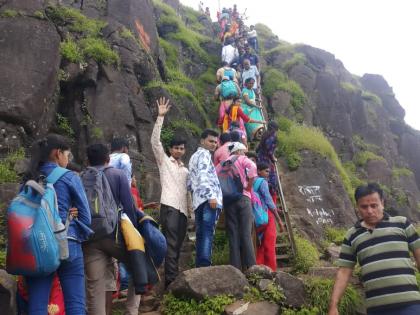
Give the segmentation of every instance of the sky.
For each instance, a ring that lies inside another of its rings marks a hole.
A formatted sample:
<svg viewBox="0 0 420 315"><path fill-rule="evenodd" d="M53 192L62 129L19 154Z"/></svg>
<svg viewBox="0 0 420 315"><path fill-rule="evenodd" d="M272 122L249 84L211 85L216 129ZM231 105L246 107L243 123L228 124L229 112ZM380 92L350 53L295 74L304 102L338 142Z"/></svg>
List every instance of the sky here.
<svg viewBox="0 0 420 315"><path fill-rule="evenodd" d="M365 73L381 74L393 89L397 99L406 111L405 121L415 129L420 130L420 102L418 97L420 90L420 43L419 39L420 25L420 19L417 14L420 10L420 2L415 0L270 0L203 0L204 7L209 6L212 16L215 20L219 2L221 7L232 7L235 2L240 12L245 10L248 17L247 24L263 23L270 27L279 38L293 44L302 43L326 50L342 61L347 70L354 74L361 76ZM180 0L183 4L198 9L199 0Z"/></svg>

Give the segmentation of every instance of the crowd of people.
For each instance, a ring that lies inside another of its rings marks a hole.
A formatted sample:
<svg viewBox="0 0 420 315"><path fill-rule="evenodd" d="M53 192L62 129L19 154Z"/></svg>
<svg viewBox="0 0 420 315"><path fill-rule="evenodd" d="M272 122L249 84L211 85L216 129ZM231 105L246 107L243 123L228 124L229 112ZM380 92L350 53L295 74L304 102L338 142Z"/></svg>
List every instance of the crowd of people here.
<svg viewBox="0 0 420 315"><path fill-rule="evenodd" d="M31 148L31 161L24 180L53 184L55 191L60 219L66 226L68 253L54 272L40 275L28 275L18 277L18 294L19 314L43 315L48 314L72 314L111 315L113 293L127 288L126 314L138 314L141 294L145 293L158 281L156 268L164 260L164 287L168 287L178 276L180 251L186 236L188 218L194 219L195 233L195 267L211 267L214 232L220 215L224 215L225 228L229 243L229 264L243 271L257 264L265 265L273 271L277 270L276 247L277 223L280 231L285 230L277 204L279 183L276 171L277 123L273 121L267 123L263 117L260 93L261 86L258 56L258 41L256 32L252 25L248 31L235 6L231 9L223 9L218 16L221 29L220 38L224 45L222 51L222 66L216 73L217 86L213 97L220 101L218 124L220 132L209 128L202 132L198 149L192 155L188 163L184 163L187 141L175 135L166 149L161 142L161 133L165 118L171 107L170 101L162 97L156 101L157 117L150 140L153 153L159 169L161 192L160 203L142 204L129 155L129 142L125 139L113 138L109 151L107 145L99 143L88 146L86 152L89 167L79 174L68 170L72 157L69 145L63 137L51 134L33 144ZM383 193L378 185L360 186L356 192L356 202L362 218L347 234L338 263L340 267L331 300L330 315L338 314L337 306L357 259L362 266L363 281L367 283L369 307L376 311L382 306L411 307L407 312L398 314L418 314L420 301L413 270L408 263L408 247L414 252L416 260L420 264L420 240L412 225L403 217L391 217L383 212ZM159 208L159 219L163 240L157 248L151 249L152 238L142 224L147 217L142 210L150 208ZM401 277L391 291L386 278L388 273ZM251 142L259 141L255 152L249 150ZM13 265L13 255L8 253L8 264ZM24 184L21 194L27 194ZM372 245L378 245L377 250L370 249ZM388 258L396 261L384 263Z"/></svg>

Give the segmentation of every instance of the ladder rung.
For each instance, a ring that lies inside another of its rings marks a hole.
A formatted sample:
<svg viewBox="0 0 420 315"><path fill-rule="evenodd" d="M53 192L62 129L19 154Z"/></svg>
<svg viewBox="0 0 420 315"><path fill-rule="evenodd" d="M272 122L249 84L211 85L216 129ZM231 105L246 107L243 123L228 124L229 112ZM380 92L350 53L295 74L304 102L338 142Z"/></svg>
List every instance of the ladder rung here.
<svg viewBox="0 0 420 315"><path fill-rule="evenodd" d="M276 259L279 260L286 260L290 259L290 256L287 254L284 254L280 255L276 255Z"/></svg>
<svg viewBox="0 0 420 315"><path fill-rule="evenodd" d="M285 248L290 247L290 244L286 243L278 243L274 246L277 248Z"/></svg>

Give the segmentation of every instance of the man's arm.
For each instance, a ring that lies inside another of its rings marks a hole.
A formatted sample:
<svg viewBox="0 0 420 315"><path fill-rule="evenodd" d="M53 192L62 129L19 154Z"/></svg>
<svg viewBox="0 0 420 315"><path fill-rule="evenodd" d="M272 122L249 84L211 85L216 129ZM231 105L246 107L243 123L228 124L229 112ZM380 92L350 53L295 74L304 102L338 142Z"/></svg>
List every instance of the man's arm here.
<svg viewBox="0 0 420 315"><path fill-rule="evenodd" d="M157 163L160 165L166 156L163 146L160 140L161 131L164 119L164 117L169 110L171 106L169 103L169 99L167 100L163 97L156 101L158 108L158 116L152 132L151 141L152 149L154 153Z"/></svg>
<svg viewBox="0 0 420 315"><path fill-rule="evenodd" d="M416 263L417 267L417 268L420 272L420 248L418 248L414 250L413 253Z"/></svg>
<svg viewBox="0 0 420 315"><path fill-rule="evenodd" d="M352 274L353 270L352 268L340 267L338 270L336 277L335 282L330 301L329 310L328 315L339 315L338 308L338 304L341 298L344 293L350 278Z"/></svg>

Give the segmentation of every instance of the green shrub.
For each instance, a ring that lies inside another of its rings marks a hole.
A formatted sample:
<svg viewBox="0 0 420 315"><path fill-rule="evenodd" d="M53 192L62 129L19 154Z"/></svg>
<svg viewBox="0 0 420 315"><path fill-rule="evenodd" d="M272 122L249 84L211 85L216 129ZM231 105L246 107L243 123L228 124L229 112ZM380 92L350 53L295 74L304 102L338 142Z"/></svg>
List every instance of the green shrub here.
<svg viewBox="0 0 420 315"><path fill-rule="evenodd" d="M308 307L303 307L303 308L296 310L297 309L292 309L282 308L281 314L284 315L319 315L320 313L319 309L316 307L306 308Z"/></svg>
<svg viewBox="0 0 420 315"><path fill-rule="evenodd" d="M358 166L362 167L366 165L368 161L373 160L385 161L385 160L382 156L378 156L378 155L370 151L361 151L357 153L356 154L353 159L354 163Z"/></svg>
<svg viewBox="0 0 420 315"><path fill-rule="evenodd" d="M337 245L341 245L345 237L346 233L347 230L343 228L336 228L328 226L325 229L325 236L326 240L333 243Z"/></svg>
<svg viewBox="0 0 420 315"><path fill-rule="evenodd" d="M62 116L61 114L57 113L56 116L58 128L67 136L71 138L73 138L75 134L75 133L71 126L70 122L67 117Z"/></svg>
<svg viewBox="0 0 420 315"><path fill-rule="evenodd" d="M125 27L123 27L120 31L120 36L125 39L130 40L130 39L135 41L136 39L134 35L131 30Z"/></svg>
<svg viewBox="0 0 420 315"><path fill-rule="evenodd" d="M334 280L328 279L313 278L305 283L310 306L319 307L320 314L328 314L329 301L334 284ZM356 309L364 302L360 294L352 285L348 285L346 290L340 302L339 307L339 314L356 314Z"/></svg>
<svg viewBox="0 0 420 315"><path fill-rule="evenodd" d="M195 123L191 121L186 119L181 119L183 120L177 120L171 121L170 125L171 125L173 129L183 129L190 132L194 135L196 136L200 136L202 132L202 129Z"/></svg>
<svg viewBox="0 0 420 315"><path fill-rule="evenodd" d="M293 269L295 273L308 273L309 269L317 264L319 260L319 253L315 245L314 245L308 240L298 235L295 235L296 253L293 259Z"/></svg>
<svg viewBox="0 0 420 315"><path fill-rule="evenodd" d="M306 100L306 96L299 84L293 80L289 80L284 74L273 68L269 68L265 73L264 83L263 88L263 92L266 97L272 97L276 91L281 90L290 94L291 96L291 104L295 111L299 111L303 106Z"/></svg>
<svg viewBox="0 0 420 315"><path fill-rule="evenodd" d="M345 90L351 93L355 93L360 92L360 89L351 83L349 82L340 82L340 86Z"/></svg>
<svg viewBox="0 0 420 315"><path fill-rule="evenodd" d="M307 62L306 57L303 53L295 53L291 59L285 61L282 65L282 67L286 70L284 71L288 71L293 67L299 64L304 64Z"/></svg>
<svg viewBox="0 0 420 315"><path fill-rule="evenodd" d="M396 202L399 207L404 207L409 205L409 202L407 194L401 189L394 188L391 192L391 196L394 198Z"/></svg>
<svg viewBox="0 0 420 315"><path fill-rule="evenodd" d="M19 149L10 153L4 158L0 161L0 184L17 182L19 179L18 175L14 169L15 163L25 158L25 152L23 148L19 148Z"/></svg>
<svg viewBox="0 0 420 315"><path fill-rule="evenodd" d="M265 291L260 290L257 288L253 286L249 287L247 287L243 299L248 302L253 303L261 301L267 301L276 304L281 304L284 302L285 298L284 294L281 288L273 283L270 283Z"/></svg>
<svg viewBox="0 0 420 315"><path fill-rule="evenodd" d="M226 234L225 231L221 230L216 230L214 237L213 243L212 258L212 265L225 265L229 264L229 248L228 239Z"/></svg>
<svg viewBox="0 0 420 315"><path fill-rule="evenodd" d="M119 64L119 57L117 53L111 49L108 43L104 40L99 38L88 37L81 40L80 43L83 53L85 57L89 57L93 59L99 63L108 64Z"/></svg>
<svg viewBox="0 0 420 315"><path fill-rule="evenodd" d="M374 144L367 143L363 140L362 136L356 134L352 136L352 140L354 145L361 151L371 151L375 153L380 152L381 152L381 148L378 146Z"/></svg>
<svg viewBox="0 0 420 315"><path fill-rule="evenodd" d="M69 38L68 37L65 41L60 43L60 52L63 57L69 61L73 63L79 63L83 62L83 55L78 45L73 39Z"/></svg>
<svg viewBox="0 0 420 315"><path fill-rule="evenodd" d="M349 161L345 163L344 162L343 166L347 173L351 183L353 190L357 187L361 185L365 185L366 183L365 181L361 180L358 176L356 168L356 165L351 161Z"/></svg>
<svg viewBox="0 0 420 315"><path fill-rule="evenodd" d="M287 133L290 132L291 129L293 125L293 122L287 118L283 116L280 116L277 120L279 126L279 130Z"/></svg>
<svg viewBox="0 0 420 315"><path fill-rule="evenodd" d="M0 13L0 17L7 18L13 18L19 16L19 12L15 10L9 9L7 9L1 12Z"/></svg>
<svg viewBox="0 0 420 315"><path fill-rule="evenodd" d="M234 302L234 298L230 296L226 295L221 295L213 297L208 297L203 300L198 302L193 299L188 300L184 299L180 299L175 297L171 293L164 295L163 302L163 315L204 315L202 314L210 315L219 315L223 313L226 306L231 304Z"/></svg>
<svg viewBox="0 0 420 315"><path fill-rule="evenodd" d="M414 175L412 171L410 169L406 168L393 168L392 171L392 175L394 180L398 180L402 177L410 177Z"/></svg>
<svg viewBox="0 0 420 315"><path fill-rule="evenodd" d="M167 127L163 127L161 131L161 141L164 148L168 148L170 143L174 136L174 132L172 128Z"/></svg>
<svg viewBox="0 0 420 315"><path fill-rule="evenodd" d="M377 95L371 92L367 91L362 91L362 95L361 95L364 100L371 102L378 105L382 105L382 101L380 97Z"/></svg>
<svg viewBox="0 0 420 315"><path fill-rule="evenodd" d="M46 18L44 12L39 10L38 10L36 11L35 11L33 15L35 15L33 16L39 19L42 20Z"/></svg>
<svg viewBox="0 0 420 315"><path fill-rule="evenodd" d="M99 127L93 127L91 130L91 134L93 138L98 140L103 139L103 130Z"/></svg>
<svg viewBox="0 0 420 315"><path fill-rule="evenodd" d="M205 29L204 25L200 23L198 19L202 14L187 6L181 6L183 13L183 17L185 17L185 22L189 28L196 32L201 32Z"/></svg>
<svg viewBox="0 0 420 315"><path fill-rule="evenodd" d="M178 67L178 52L175 46L173 45L169 42L162 38L159 38L159 44L163 49L165 53L166 57L166 65L170 68L177 69Z"/></svg>
<svg viewBox="0 0 420 315"><path fill-rule="evenodd" d="M279 153L287 158L286 159L289 169L294 169L298 167L300 162L299 150L307 149L316 152L329 159L338 171L344 186L351 200L353 200L353 188L350 179L339 158L333 146L320 130L316 128L297 124L293 122L289 132L279 131L278 135L279 145Z"/></svg>
<svg viewBox="0 0 420 315"><path fill-rule="evenodd" d="M5 269L6 265L6 250L0 250L0 268Z"/></svg>

